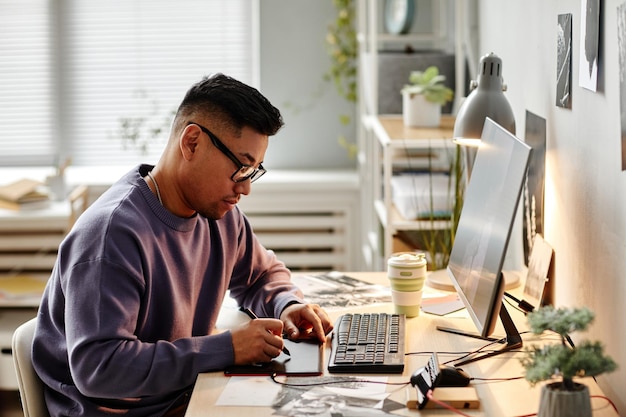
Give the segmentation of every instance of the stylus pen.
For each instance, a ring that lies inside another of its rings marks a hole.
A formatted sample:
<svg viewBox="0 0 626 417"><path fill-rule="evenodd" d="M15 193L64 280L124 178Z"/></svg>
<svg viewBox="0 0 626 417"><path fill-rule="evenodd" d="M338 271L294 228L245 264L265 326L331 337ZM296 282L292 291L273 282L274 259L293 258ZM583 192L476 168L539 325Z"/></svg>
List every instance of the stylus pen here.
<svg viewBox="0 0 626 417"><path fill-rule="evenodd" d="M258 318L254 312L247 308L241 308L240 310L244 312L246 314L252 319L258 319ZM291 355L288 349L284 346L283 347L282 352L289 356L291 356Z"/></svg>

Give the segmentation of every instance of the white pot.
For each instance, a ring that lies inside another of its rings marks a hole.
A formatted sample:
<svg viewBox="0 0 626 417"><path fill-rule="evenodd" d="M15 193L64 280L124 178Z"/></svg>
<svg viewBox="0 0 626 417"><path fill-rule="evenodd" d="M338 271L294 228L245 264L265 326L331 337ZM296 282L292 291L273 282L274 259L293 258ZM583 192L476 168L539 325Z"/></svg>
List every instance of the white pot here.
<svg viewBox="0 0 626 417"><path fill-rule="evenodd" d="M441 105L427 101L422 94L411 94L407 92L403 92L403 120L405 125L411 127L437 127L440 125L441 117Z"/></svg>

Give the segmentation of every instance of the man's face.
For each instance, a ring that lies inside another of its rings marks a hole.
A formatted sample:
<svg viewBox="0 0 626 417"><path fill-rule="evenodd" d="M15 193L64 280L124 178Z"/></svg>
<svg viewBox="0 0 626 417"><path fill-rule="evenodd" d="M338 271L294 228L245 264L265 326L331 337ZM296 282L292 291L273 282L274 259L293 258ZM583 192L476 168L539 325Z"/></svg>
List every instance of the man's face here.
<svg viewBox="0 0 626 417"><path fill-rule="evenodd" d="M193 148L193 152L181 169L185 170L178 176L181 183L182 196L188 207L208 218L215 219L221 218L237 204L242 194L246 195L250 193L251 180L247 179L240 182L233 181L232 176L241 168L233 159L257 169L263 160L268 144L268 137L255 131L247 126L242 129L240 137L235 136L231 130L222 128L217 124L212 125L210 121L204 120L193 120L199 124L189 124L184 130L183 135L189 135L189 139L183 139L181 146L189 146ZM209 133L215 137L213 141Z"/></svg>

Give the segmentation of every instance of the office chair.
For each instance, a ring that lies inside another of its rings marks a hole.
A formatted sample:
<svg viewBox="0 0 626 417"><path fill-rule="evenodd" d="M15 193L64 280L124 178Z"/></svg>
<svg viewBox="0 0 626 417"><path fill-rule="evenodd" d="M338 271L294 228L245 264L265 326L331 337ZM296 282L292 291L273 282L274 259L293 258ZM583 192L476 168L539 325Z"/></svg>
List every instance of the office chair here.
<svg viewBox="0 0 626 417"><path fill-rule="evenodd" d="M31 359L32 349L32 344L36 323L36 317L19 326L14 332L12 340L12 355L17 378L22 407L25 417L50 417L45 403L43 389L43 384L33 368Z"/></svg>

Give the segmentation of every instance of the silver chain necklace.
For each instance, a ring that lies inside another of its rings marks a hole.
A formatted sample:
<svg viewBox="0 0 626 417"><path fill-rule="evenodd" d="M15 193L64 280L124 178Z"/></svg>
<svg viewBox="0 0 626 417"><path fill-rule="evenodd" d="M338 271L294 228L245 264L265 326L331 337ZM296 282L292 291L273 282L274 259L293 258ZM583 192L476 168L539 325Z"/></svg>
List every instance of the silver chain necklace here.
<svg viewBox="0 0 626 417"><path fill-rule="evenodd" d="M150 171L147 174L150 179L153 183L155 187L157 197L161 205L163 205L162 196L161 198L160 190L158 184L155 179L152 175Z"/></svg>

